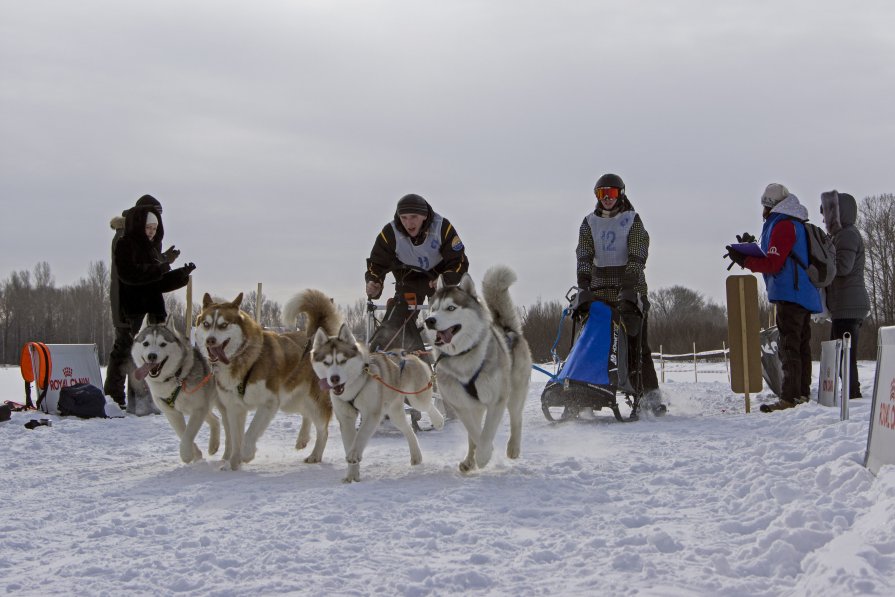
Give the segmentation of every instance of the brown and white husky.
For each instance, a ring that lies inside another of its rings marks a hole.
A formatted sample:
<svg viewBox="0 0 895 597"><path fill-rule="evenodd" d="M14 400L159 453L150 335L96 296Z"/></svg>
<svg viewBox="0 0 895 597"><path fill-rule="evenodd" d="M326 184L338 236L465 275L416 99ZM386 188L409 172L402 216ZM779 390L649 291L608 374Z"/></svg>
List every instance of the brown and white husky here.
<svg viewBox="0 0 895 597"><path fill-rule="evenodd" d="M310 362L309 340L319 327L330 333L336 333L342 320L329 297L317 290L309 289L300 293L288 302L284 310L285 321L292 324L299 313L307 314L308 332L277 333L264 329L247 314L239 309L242 299L241 293L232 302L216 302L206 293L196 323L197 344L204 349L214 370L219 398L225 407L232 448L229 467L234 470L254 458L258 441L277 412L301 413L302 421L295 447L302 450L310 442L310 426L314 425L316 432L314 447L305 462L316 463L321 461L327 440L332 408L327 392L320 388ZM247 430L245 425L248 412L254 409L255 413Z"/></svg>

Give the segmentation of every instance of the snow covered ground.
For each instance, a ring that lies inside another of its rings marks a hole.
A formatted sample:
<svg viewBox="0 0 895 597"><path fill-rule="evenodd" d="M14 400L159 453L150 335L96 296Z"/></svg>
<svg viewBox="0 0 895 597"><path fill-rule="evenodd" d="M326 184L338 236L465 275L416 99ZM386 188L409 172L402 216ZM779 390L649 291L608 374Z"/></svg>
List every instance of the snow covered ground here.
<svg viewBox="0 0 895 597"><path fill-rule="evenodd" d="M772 414L757 413L757 404L774 399L766 393L753 398L753 412L745 415L742 396L731 393L723 365L705 365L696 384L689 365L677 365L662 387L671 408L666 418L617 424L604 412L597 421L555 425L543 419L539 399L545 377L535 372L524 419L523 456L515 462L505 459L506 421L493 460L486 469L464 477L456 467L465 452L465 435L458 421L449 421L444 430L421 433L424 464L411 468L405 440L394 429L375 435L361 467L362 483L343 485L344 455L335 421L323 464L307 465L293 449L299 418L279 414L260 443L257 458L238 472L219 471L218 457L187 466L180 463L174 434L162 416L88 421L50 416L52 427L23 428L33 414L14 413L12 422L1 423L0 592L17 595L457 595L895 595L895 471L887 466L876 479L863 467L875 363L860 363L863 399L851 402L851 420L840 423L838 410L811 404ZM0 369L0 389L4 398L21 401L24 387L17 368Z"/></svg>

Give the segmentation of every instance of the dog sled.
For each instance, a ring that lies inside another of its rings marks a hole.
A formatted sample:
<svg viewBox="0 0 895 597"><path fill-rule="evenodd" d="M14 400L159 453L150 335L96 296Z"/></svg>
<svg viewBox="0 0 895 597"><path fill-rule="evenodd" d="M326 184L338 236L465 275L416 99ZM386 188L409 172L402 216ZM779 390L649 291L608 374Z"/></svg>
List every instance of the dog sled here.
<svg viewBox="0 0 895 597"><path fill-rule="evenodd" d="M422 337L420 326L428 309L428 305L417 305L414 293L389 299L385 304L376 304L371 300L367 300L366 341L371 353L385 353L399 357L403 354L414 354L434 369L434 361ZM423 413L414 408L405 399L405 412L409 414L414 431L429 430L433 428L430 421L424 428L420 423L423 419ZM437 391L437 386L433 395L433 402L440 412L444 414L446 419L453 418L446 410L446 406Z"/></svg>
<svg viewBox="0 0 895 597"><path fill-rule="evenodd" d="M538 367L534 368L550 376L541 396L542 410L548 421L558 422L576 419L583 409L589 408L596 412L605 408L611 410L616 420L623 422L637 420L643 394L640 349L640 333L636 334L635 345L629 347L629 338L617 310L610 305L600 301L592 301L589 306L577 306L578 288L572 287L566 295L569 307L564 310L553 352L559 370L555 374ZM563 322L569 315L573 319L573 345L567 358L561 363L554 350L559 343ZM620 393L631 410L631 416L627 419L622 416L618 399ZM575 329L580 323L580 331L576 336Z"/></svg>

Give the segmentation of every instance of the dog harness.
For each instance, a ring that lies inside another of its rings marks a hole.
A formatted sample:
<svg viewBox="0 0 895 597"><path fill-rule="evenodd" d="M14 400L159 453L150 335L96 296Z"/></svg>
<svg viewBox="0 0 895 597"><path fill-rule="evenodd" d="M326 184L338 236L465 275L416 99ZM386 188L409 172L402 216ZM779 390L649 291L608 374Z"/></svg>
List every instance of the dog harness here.
<svg viewBox="0 0 895 597"><path fill-rule="evenodd" d="M485 360L483 360L478 369L466 383L461 385L465 391L474 399L479 400L478 392L475 384L477 380L484 368L485 364ZM512 351L518 339L518 335L513 330L505 329L504 331L506 344L509 351ZM458 356L470 352L474 347L455 355L452 356ZM436 361L436 367L438 362L442 357L448 355L440 355ZM493 328L491 333L494 333Z"/></svg>
<svg viewBox="0 0 895 597"><path fill-rule="evenodd" d="M371 377L386 387L394 391L404 395L415 395L420 394L433 387L435 377L433 373L427 385L419 390L415 391L406 391L390 385L378 374L372 372L371 365L372 364L368 363L363 367L363 373ZM379 352L375 354L380 354L386 357L391 356L399 356L394 353ZM403 371L405 360L402 356L398 364L399 368Z"/></svg>
<svg viewBox="0 0 895 597"><path fill-rule="evenodd" d="M188 395L194 393L200 389L210 380L213 375L213 370L210 370L208 374L200 381L198 385L191 389L186 388L186 379L180 379L181 369L178 369L173 378L179 382L170 396L161 399L165 404L172 408L182 389Z"/></svg>

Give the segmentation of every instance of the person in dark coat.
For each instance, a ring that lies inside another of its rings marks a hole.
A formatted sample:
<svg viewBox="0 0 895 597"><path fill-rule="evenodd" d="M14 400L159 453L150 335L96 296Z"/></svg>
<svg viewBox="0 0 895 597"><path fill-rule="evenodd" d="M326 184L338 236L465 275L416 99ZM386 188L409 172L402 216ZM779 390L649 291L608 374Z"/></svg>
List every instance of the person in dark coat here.
<svg viewBox="0 0 895 597"><path fill-rule="evenodd" d="M426 298L434 294L437 277L442 275L446 284L457 284L464 273L468 271L468 262L463 244L457 232L448 219L435 212L424 198L416 194L407 194L399 200L392 220L384 226L377 237L367 262L365 293L371 299L380 298L387 274L392 273L395 279L396 297L403 297L406 292L415 295L416 304L422 305Z"/></svg>
<svg viewBox="0 0 895 597"><path fill-rule="evenodd" d="M857 202L852 195L833 190L821 194L821 210L827 231L832 237L836 250L836 276L826 289L826 303L832 321L831 340L842 339L846 332L851 336L849 397L853 399L862 397L857 366L857 346L860 329L870 310L870 303L865 281L865 255L864 240L855 224L857 219Z"/></svg>
<svg viewBox="0 0 895 597"><path fill-rule="evenodd" d="M649 251L650 238L641 218L634 208L626 193L625 184L619 175L609 173L601 176L594 187L594 193L597 199L595 209L584 218L580 227L576 252L577 285L581 290L576 298L576 310L583 310L595 299L616 307L627 332L631 358L630 371L641 370L643 398L638 410L642 407L656 414L663 414L666 410L659 387L648 338L648 321L649 305L645 269ZM636 417L639 413L634 411L631 416ZM639 346L639 353L632 349Z"/></svg>
<svg viewBox="0 0 895 597"><path fill-rule="evenodd" d="M763 274L769 302L776 305L776 323L780 337L779 354L783 372L783 381L780 399L776 403L760 405L761 412L769 412L791 408L807 401L810 394L812 367L810 348L810 328L811 314L822 311L820 294L809 278L807 272L799 263L808 263L808 242L804 223L808 218L807 210L783 184L773 183L766 187L761 199L764 221L760 242L764 257L748 256L727 245L728 254L735 263L754 272Z"/></svg>
<svg viewBox="0 0 895 597"><path fill-rule="evenodd" d="M191 263L172 271L171 266L180 253L173 245L162 253L161 248L164 235L160 203L150 195L143 195L133 208L124 211L121 218L113 218L111 226L116 232L112 242L112 256L110 298L115 334L115 340L109 358L103 392L109 396L120 406L126 406L125 382L131 365L131 347L145 317L151 323L163 323L167 317L163 294L185 286L195 265Z"/></svg>

